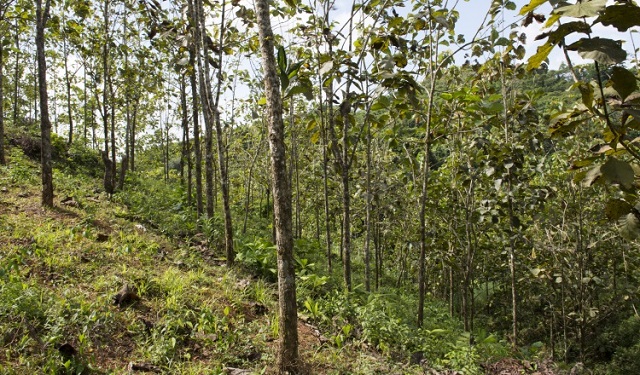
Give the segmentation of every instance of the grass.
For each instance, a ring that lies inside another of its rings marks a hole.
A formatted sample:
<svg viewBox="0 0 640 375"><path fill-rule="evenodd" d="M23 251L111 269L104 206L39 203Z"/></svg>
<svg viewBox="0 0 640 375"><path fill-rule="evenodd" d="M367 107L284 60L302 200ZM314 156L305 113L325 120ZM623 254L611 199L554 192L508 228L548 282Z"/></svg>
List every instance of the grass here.
<svg viewBox="0 0 640 375"><path fill-rule="evenodd" d="M75 147L54 164L55 208L41 208L39 166L16 148L9 148L9 165L0 167L0 333L0 374L125 374L145 370L169 374L224 374L228 368L241 368L252 374L274 374L276 370L278 327L274 245L270 242L269 218L257 217L245 236L236 233L237 266L226 268L221 238L223 230L221 220L202 220L198 223L179 185L140 172L129 179L125 190L110 198L102 190L93 152ZM460 322L450 317L446 306L435 300L427 300L424 326L418 330L415 323L416 292L410 282L406 288L382 287L377 293L367 293L356 281L353 292L343 291L339 264L327 274L324 248L313 240L299 239L295 242L298 297L300 354L307 374L481 374L484 368L523 370L521 359L513 359L504 341L489 333L475 332L473 346L470 334L462 330ZM136 293L132 301L113 300L125 286ZM394 285L396 276L383 273L384 285ZM409 361L418 353L423 360L419 365ZM363 265L354 258L354 270ZM198 224L202 233L195 233Z"/></svg>
<svg viewBox="0 0 640 375"><path fill-rule="evenodd" d="M0 330L0 374L126 374L132 364L149 366L164 373L179 374L219 374L227 367L242 368L257 373L273 373L276 358L277 310L275 285L265 279L255 277L243 267L230 269L216 261L199 245L191 245L187 240L168 237L134 220L139 213L100 192L100 180L55 168L55 209L43 209L40 205L38 166L18 150L9 148L9 165L0 167ZM310 373L353 374L422 373L416 366L408 367L404 358L396 360L342 330L344 325L337 330L345 337L337 344L336 333L325 332L333 340L325 341L317 327L300 321L300 352ZM134 288L139 298L130 304L119 306L113 305L113 297L126 283ZM78 204L65 205L62 201L69 196ZM308 281L315 287L325 283L321 280Z"/></svg>

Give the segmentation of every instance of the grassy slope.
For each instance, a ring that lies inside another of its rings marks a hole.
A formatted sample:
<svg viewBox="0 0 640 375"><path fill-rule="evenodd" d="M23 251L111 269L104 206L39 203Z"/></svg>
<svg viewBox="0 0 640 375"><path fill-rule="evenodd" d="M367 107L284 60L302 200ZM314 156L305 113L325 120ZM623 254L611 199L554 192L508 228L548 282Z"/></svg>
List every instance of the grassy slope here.
<svg viewBox="0 0 640 375"><path fill-rule="evenodd" d="M259 237L238 239L239 258L246 267L226 268L200 236L183 236L193 230L192 213L182 210L178 194L163 183L149 184L138 181L122 196L109 199L101 190L101 179L88 177L87 171L97 176L90 152L82 151L64 169L54 169L55 209L43 209L40 205L39 167L17 148L10 148L9 166L0 166L0 339L0 374L121 374L144 370L172 374L208 374L229 373L228 368L247 369L245 373L274 373L277 341L277 297L274 285L256 274L272 279L273 253L271 245ZM324 275L312 263L322 263L322 251L304 240L296 245L299 257L298 292L301 319L317 322L318 327L299 321L301 356L308 374L435 374L526 373L530 362L509 358L506 346L492 335L475 333L476 345L469 346L469 334L461 331L460 322L450 318L446 307L434 301L429 302L424 329L418 331L412 318L416 292L392 288L369 294L359 289L348 295L340 291L340 275ZM114 297L125 284L135 288L139 299L121 306L114 305ZM411 352L424 352L424 367L408 364ZM162 229L181 236L169 237L151 228L151 220ZM538 374L553 374L548 363L537 367ZM215 249L216 231L210 231ZM126 196L129 208L119 202ZM73 348L74 355L63 354ZM451 367L461 372L442 370Z"/></svg>
<svg viewBox="0 0 640 375"><path fill-rule="evenodd" d="M275 359L274 327L276 307L274 286L236 269L228 269L206 253L205 247L177 242L158 234L131 220L125 207L109 200L99 189L99 181L82 176L72 176L55 169L56 208L46 210L40 207L38 166L16 149L10 149L9 167L0 167L0 329L0 374L71 373L126 373L131 363L170 373L190 374L219 373L226 366L271 373ZM349 342L341 348L327 344L321 345L318 333L313 327L300 322L301 352L310 373L410 373L404 364L390 362L359 344ZM140 300L123 307L113 305L113 297L125 283L137 288ZM67 358L62 352L68 343L77 353ZM69 196L79 205L60 203Z"/></svg>

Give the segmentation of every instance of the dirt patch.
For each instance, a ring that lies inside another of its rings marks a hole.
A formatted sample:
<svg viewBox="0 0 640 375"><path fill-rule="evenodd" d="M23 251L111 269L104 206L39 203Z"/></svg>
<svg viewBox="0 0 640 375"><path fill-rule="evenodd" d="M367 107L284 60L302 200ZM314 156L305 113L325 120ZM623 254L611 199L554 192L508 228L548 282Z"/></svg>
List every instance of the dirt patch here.
<svg viewBox="0 0 640 375"><path fill-rule="evenodd" d="M519 375L523 374L542 375L556 375L558 374L553 367L553 363L549 361L533 362L523 360L519 360L511 358L506 358L485 366L485 371L487 374L500 375Z"/></svg>

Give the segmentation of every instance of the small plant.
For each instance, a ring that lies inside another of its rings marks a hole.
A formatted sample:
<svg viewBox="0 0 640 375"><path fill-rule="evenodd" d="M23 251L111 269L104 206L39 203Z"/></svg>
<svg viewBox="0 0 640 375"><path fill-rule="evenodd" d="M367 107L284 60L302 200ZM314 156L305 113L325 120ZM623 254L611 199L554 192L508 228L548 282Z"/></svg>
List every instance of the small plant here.
<svg viewBox="0 0 640 375"><path fill-rule="evenodd" d="M310 297L307 297L307 298L304 303L306 310L310 313L312 318L317 321L321 319L322 315L321 316L320 308L318 302L313 301Z"/></svg>

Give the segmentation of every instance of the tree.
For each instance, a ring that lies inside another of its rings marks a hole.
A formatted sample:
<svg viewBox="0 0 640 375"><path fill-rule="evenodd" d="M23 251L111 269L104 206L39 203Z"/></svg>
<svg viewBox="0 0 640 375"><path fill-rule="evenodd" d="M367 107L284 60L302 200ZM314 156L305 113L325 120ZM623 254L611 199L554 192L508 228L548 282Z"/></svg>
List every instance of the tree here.
<svg viewBox="0 0 640 375"><path fill-rule="evenodd" d="M0 0L0 32L4 37L0 37L0 166L6 163L4 144L4 76L3 72L4 64L4 50L5 40L4 36L8 35L9 24L6 21L6 15L8 8L14 0ZM8 42L7 38L6 42Z"/></svg>
<svg viewBox="0 0 640 375"><path fill-rule="evenodd" d="M45 40L44 32L49 16L51 0L46 0L43 10L42 0L37 0L36 7L36 37L37 55L38 77L41 117L40 121L41 137L41 154L42 176L42 205L49 207L53 207L53 187L52 164L51 127L51 123L49 117L46 69Z"/></svg>
<svg viewBox="0 0 640 375"><path fill-rule="evenodd" d="M275 218L276 242L278 258L279 324L279 348L278 369L281 374L290 373L295 374L299 373L297 318L295 275L293 252L292 209L292 197L287 172L286 162L282 100L274 53L274 35L271 27L268 0L257 0L256 5L261 55L264 74L265 92L267 105L269 136L268 136L271 155L271 173L273 182L274 212Z"/></svg>

